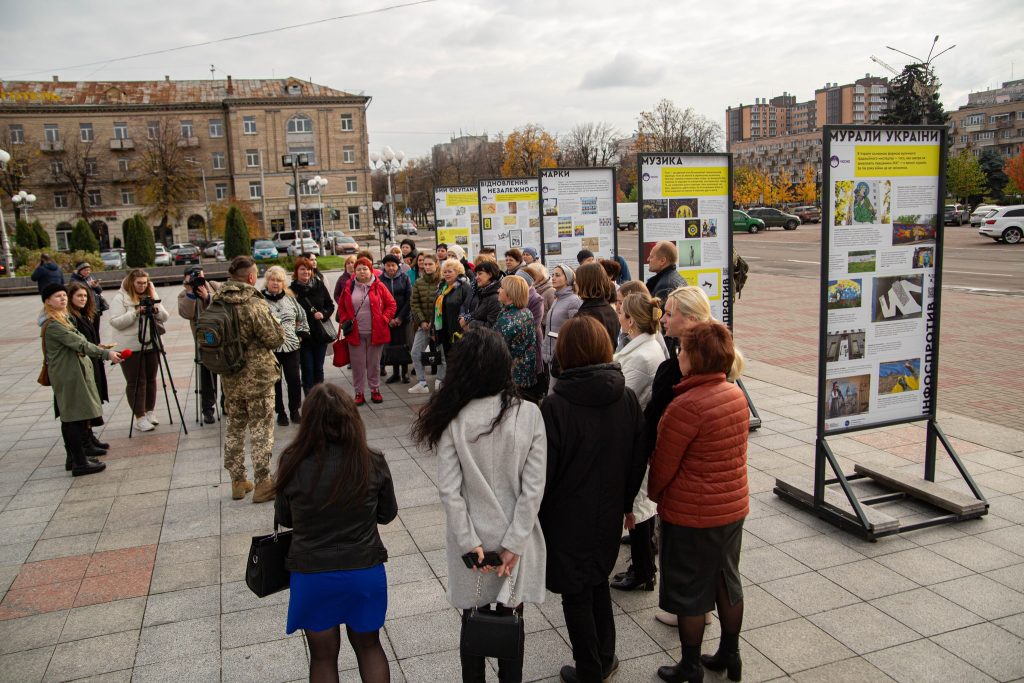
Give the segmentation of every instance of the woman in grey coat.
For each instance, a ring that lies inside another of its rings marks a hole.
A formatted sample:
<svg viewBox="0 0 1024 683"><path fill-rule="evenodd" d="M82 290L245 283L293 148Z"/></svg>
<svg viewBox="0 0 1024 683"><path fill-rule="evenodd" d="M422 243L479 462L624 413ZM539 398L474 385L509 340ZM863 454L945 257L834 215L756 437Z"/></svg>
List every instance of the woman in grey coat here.
<svg viewBox="0 0 1024 683"><path fill-rule="evenodd" d="M545 597L546 549L537 516L546 480L546 435L540 409L517 396L511 373L512 359L501 335L489 328L471 328L453 349L446 378L440 390L434 393L414 426L415 439L436 451L439 459L438 484L447 519L448 600L455 607L463 610L463 627L472 608L497 603L501 611L518 611L521 642L524 635L522 616L523 602L542 603ZM498 660L499 679L506 683L522 681L523 652L521 648L516 659ZM461 654L463 681L485 681L485 658ZM481 564L486 552L500 557L500 567L468 568L462 556L468 555Z"/></svg>
<svg viewBox="0 0 1024 683"><path fill-rule="evenodd" d="M574 317L582 304L582 300L574 291L575 274L572 268L565 264L558 264L551 269L550 282L554 290L554 297L552 305L546 309L546 314L544 320L544 334L541 351L544 362L554 380L557 374L556 364L554 360L554 352L558 337L558 332L564 322ZM548 390L553 390L553 380Z"/></svg>
<svg viewBox="0 0 1024 683"><path fill-rule="evenodd" d="M271 266L265 273L265 287L262 293L273 315L283 327L285 340L282 346L274 352L281 366L284 379L287 383L288 399L287 413L284 404L282 381L280 376L275 384L275 410L277 414L277 425L288 426L292 422L298 423L300 419L300 410L302 399L302 389L300 373L300 353L301 339L308 338L310 333L309 323L304 310L287 287L287 272L280 266Z"/></svg>

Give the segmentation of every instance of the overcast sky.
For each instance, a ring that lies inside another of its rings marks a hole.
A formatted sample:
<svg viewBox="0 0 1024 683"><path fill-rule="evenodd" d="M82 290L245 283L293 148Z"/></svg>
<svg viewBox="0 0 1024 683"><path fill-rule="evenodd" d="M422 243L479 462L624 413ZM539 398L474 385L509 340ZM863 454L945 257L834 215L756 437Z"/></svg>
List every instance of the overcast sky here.
<svg viewBox="0 0 1024 683"><path fill-rule="evenodd" d="M393 5L410 0L323 1L234 0L127 3L108 0L45 0L32 8L5 0L1 80L117 80L205 79L214 64L216 78L298 77L374 98L368 116L371 150L388 145L414 156L458 133L496 134L532 121L560 134L582 121L608 121L625 134L634 130L637 114L665 97L723 124L725 107L789 92L804 101L826 82L848 83L865 74L889 75L868 59L873 53L899 70L909 59L885 48L886 44L924 57L936 33L939 47L958 46L935 62L947 110L966 104L967 93L1024 76L1024 3L1019 0L954 1L948 0L879 0L767 3L754 0L678 1L534 0L507 1L441 0L380 13L158 55L80 68L69 67Z"/></svg>

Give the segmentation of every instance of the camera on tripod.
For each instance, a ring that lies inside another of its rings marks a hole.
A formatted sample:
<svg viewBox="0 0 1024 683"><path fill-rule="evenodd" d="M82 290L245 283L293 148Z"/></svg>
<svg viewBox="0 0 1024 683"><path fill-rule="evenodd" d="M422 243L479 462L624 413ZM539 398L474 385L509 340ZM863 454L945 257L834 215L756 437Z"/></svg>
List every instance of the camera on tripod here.
<svg viewBox="0 0 1024 683"><path fill-rule="evenodd" d="M145 315L151 315L155 313L155 307L163 301L149 296L140 297L139 306L143 309L142 312Z"/></svg>

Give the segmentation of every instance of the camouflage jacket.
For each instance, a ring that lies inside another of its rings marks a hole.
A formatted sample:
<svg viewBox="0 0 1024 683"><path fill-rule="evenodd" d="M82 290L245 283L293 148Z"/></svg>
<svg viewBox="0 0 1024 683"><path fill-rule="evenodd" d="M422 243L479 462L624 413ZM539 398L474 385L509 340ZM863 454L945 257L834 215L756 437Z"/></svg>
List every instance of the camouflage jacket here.
<svg viewBox="0 0 1024 683"><path fill-rule="evenodd" d="M241 337L244 345L246 362L244 368L236 374L221 377L225 394L236 399L256 398L266 396L280 376L280 366L273 352L284 343L284 332L260 292L246 283L230 280L213 296L227 303L237 305Z"/></svg>

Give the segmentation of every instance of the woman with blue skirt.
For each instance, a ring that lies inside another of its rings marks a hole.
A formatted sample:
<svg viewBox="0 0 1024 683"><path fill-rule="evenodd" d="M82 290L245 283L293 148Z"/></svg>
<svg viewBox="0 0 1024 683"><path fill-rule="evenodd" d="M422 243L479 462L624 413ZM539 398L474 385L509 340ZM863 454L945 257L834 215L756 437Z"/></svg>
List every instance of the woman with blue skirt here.
<svg viewBox="0 0 1024 683"><path fill-rule="evenodd" d="M397 516L397 505L390 471L382 454L369 448L364 427L352 398L334 384L317 384L303 403L299 433L283 453L277 473L276 522L294 530L286 565L291 574L287 634L303 628L310 650L310 682L319 683L338 681L338 657L340 649L340 624L346 625L347 636L357 658L361 680L368 683L385 683L390 680L389 665L378 636L387 612L386 551L376 525L389 523Z"/></svg>

